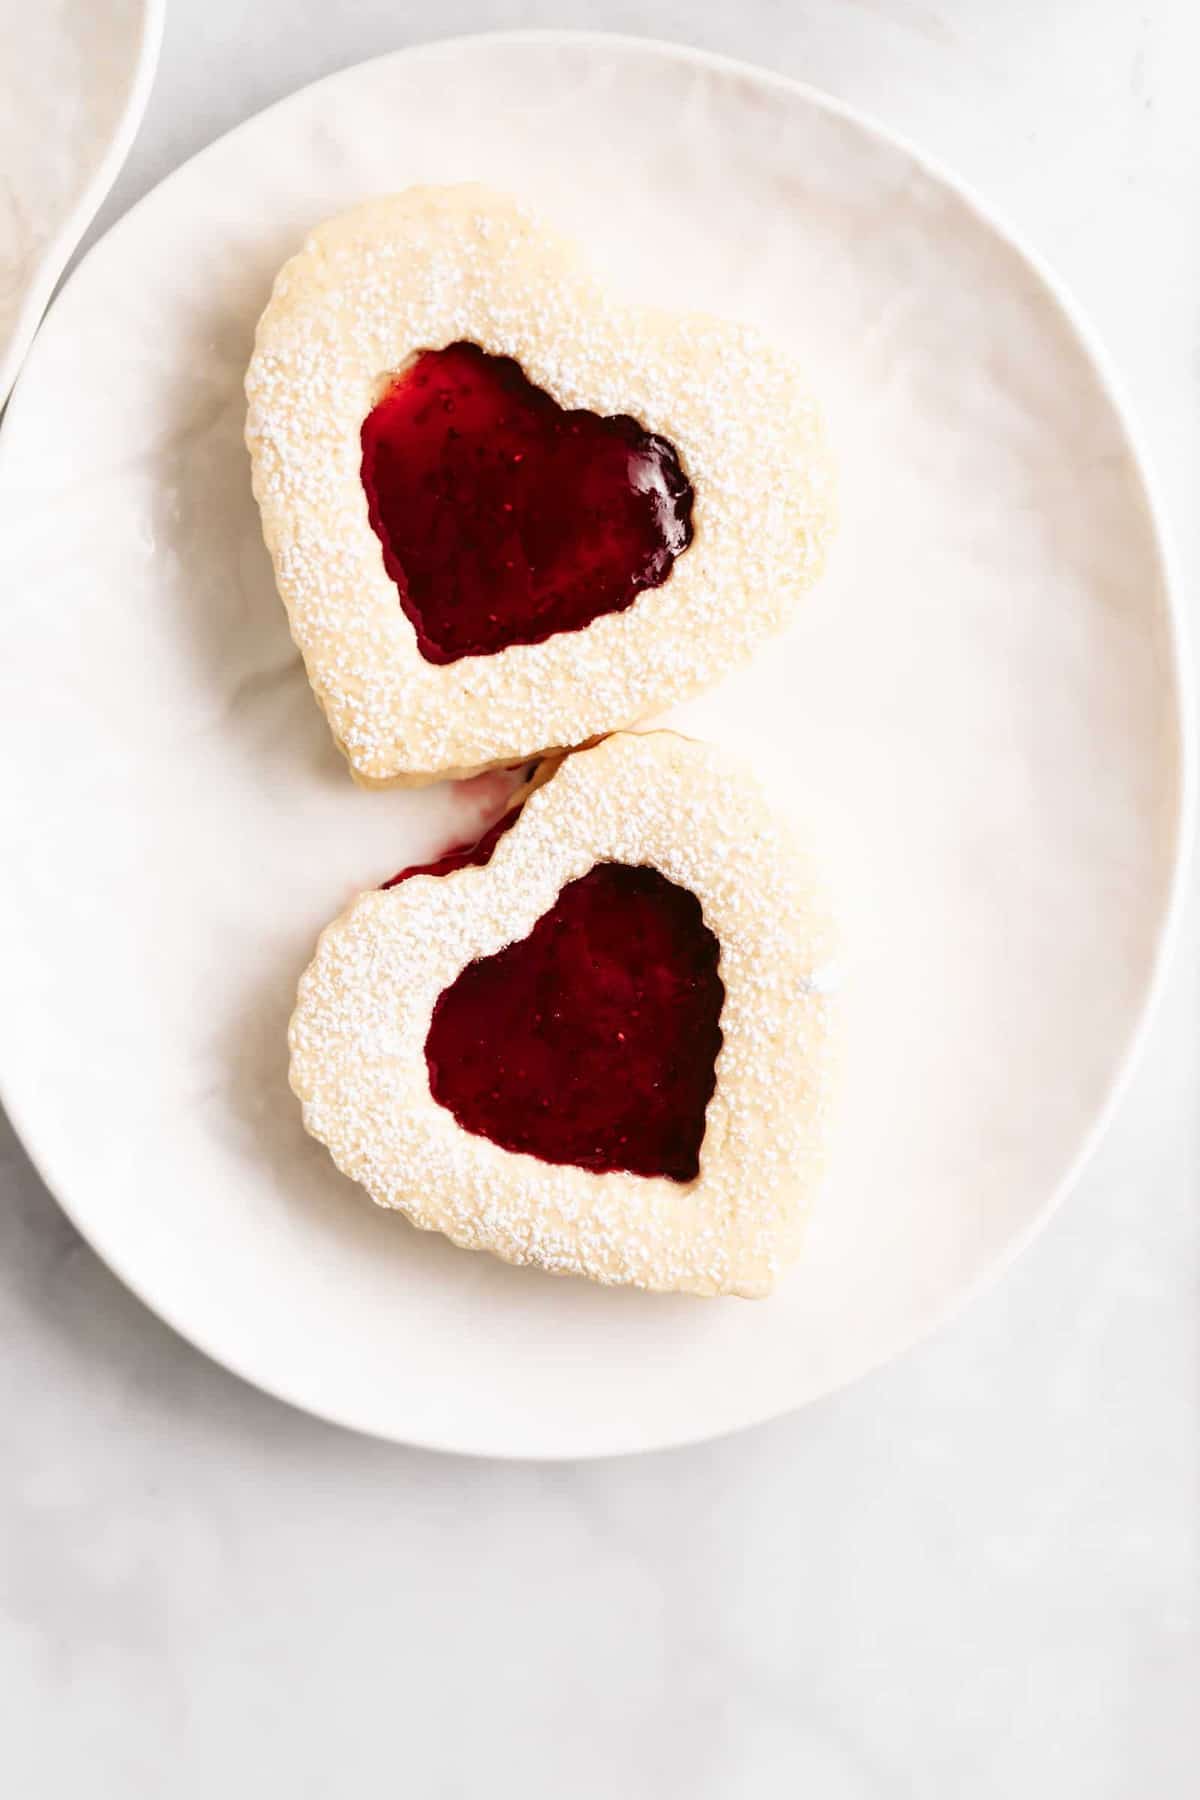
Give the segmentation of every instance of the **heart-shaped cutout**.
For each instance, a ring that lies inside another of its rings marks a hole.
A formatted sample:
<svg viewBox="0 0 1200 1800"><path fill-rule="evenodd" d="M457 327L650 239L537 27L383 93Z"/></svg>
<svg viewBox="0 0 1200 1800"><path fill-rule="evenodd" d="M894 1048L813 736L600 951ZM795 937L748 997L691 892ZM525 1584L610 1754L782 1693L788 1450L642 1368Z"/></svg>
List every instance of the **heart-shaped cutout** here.
<svg viewBox="0 0 1200 1800"><path fill-rule="evenodd" d="M436 1002L426 1047L431 1093L465 1128L509 1149L599 1172L618 1170L686 1182L697 1177L707 1106L714 1088L724 990L717 971L719 948L694 895L653 869L603 862L567 886L526 938L468 966Z"/></svg>
<svg viewBox="0 0 1200 1800"><path fill-rule="evenodd" d="M383 784L462 776L596 739L711 683L786 623L822 565L832 516L828 462L819 423L793 358L744 326L614 303L602 294L570 246L506 198L477 187L419 189L367 203L319 227L281 271L260 322L246 382L253 483L280 593L313 687L357 780ZM455 408L418 424L420 378Z"/></svg>
<svg viewBox="0 0 1200 1800"><path fill-rule="evenodd" d="M585 410L563 410L549 394L531 384L515 361L460 342L443 350L422 352L391 384L362 425L362 479L372 525L423 657L436 665L544 640L631 605L641 591L661 585L691 541L693 494L673 446L626 416L603 418Z"/></svg>
<svg viewBox="0 0 1200 1800"><path fill-rule="evenodd" d="M300 987L290 1032L292 1084L303 1104L306 1127L381 1206L400 1208L418 1225L512 1261L660 1290L756 1295L769 1291L781 1263L796 1253L803 1207L821 1171L828 1107L828 1004L819 971L831 953L831 929L815 877L748 777L705 746L661 732L616 736L567 758L481 841L358 899L324 933ZM651 1004L644 1036L628 1028L643 999Z"/></svg>

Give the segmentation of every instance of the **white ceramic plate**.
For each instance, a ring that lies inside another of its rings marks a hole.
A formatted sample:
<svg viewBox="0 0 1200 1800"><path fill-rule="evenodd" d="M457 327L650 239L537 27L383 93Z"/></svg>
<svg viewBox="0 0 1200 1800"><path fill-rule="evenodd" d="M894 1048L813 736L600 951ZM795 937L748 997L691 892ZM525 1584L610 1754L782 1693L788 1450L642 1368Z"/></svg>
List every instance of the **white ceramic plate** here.
<svg viewBox="0 0 1200 1800"><path fill-rule="evenodd" d="M384 1436L461 1450L541 1456L592 1455L692 1440L780 1412L850 1379L910 1343L1032 1234L1092 1143L1135 1040L1160 959L1179 855L1184 709L1164 555L1125 429L1092 352L1044 277L955 186L879 131L795 85L723 61L641 42L542 35L433 45L338 74L241 127L168 180L93 249L46 321L0 439L0 547L6 626L0 697L8 881L0 900L5 986L0 1065L15 1124L72 1218L117 1272L181 1331L237 1372L313 1411ZM843 527L832 570L788 639L684 715L692 728L750 754L825 843L851 938L850 1053L832 1175L802 1264L766 1304L666 1300L550 1279L465 1254L372 1208L304 1135L285 1078L285 1021L316 932L352 892L464 833L479 807L473 792L358 793L346 779L292 650L261 546L242 447L242 371L273 272L313 221L372 191L485 175L583 238L601 269L632 296L751 318L796 346L825 405L843 467Z"/></svg>
<svg viewBox="0 0 1200 1800"><path fill-rule="evenodd" d="M161 38L165 0L4 0L0 0L0 172L0 407L5 400L59 276L123 164L148 101Z"/></svg>

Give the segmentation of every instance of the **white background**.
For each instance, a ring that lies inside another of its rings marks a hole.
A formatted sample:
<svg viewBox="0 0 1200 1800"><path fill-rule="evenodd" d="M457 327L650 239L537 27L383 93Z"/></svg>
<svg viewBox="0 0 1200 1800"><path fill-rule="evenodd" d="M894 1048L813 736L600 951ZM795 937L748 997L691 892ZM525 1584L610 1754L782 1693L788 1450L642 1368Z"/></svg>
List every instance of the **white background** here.
<svg viewBox="0 0 1200 1800"><path fill-rule="evenodd" d="M774 1425L699 1450L589 1467L540 1468L455 1462L360 1441L283 1409L203 1361L127 1296L78 1241L8 1135L0 1143L0 1787L16 1796L338 1798L369 1788L416 1795L641 1796L1088 1800L1190 1797L1200 1748L1200 1271L1196 924L1193 916L1141 1070L1106 1143L1072 1198L1022 1263L950 1330L855 1390ZM577 23L681 38L767 63L862 106L951 165L1051 260L1107 339L1155 459L1190 578L1198 565L1194 512L1200 469L1200 133L1195 96L1200 14L1181 0L784 0L503 7L462 0L428 13L392 0L171 0L162 63L145 126L100 226L211 137L306 80L411 40L500 25Z"/></svg>

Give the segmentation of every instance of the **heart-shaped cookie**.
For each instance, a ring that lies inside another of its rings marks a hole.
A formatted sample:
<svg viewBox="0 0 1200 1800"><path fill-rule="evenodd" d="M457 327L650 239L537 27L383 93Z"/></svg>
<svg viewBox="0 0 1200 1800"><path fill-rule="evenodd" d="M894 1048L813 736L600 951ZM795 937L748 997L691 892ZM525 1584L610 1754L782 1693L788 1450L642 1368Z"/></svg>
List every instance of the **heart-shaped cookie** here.
<svg viewBox="0 0 1200 1800"><path fill-rule="evenodd" d="M311 683L357 779L367 783L421 782L511 763L628 725L715 679L788 621L798 596L819 572L830 527L829 474L819 426L792 359L745 327L607 302L570 247L504 197L473 187L420 189L365 204L317 229L281 271L260 324L247 379L247 438L266 543Z"/></svg>
<svg viewBox="0 0 1200 1800"><path fill-rule="evenodd" d="M829 1088L829 1020L822 973L831 956L831 927L816 878L749 778L707 747L664 732L617 736L566 758L481 845L360 897L324 933L301 983L290 1032L292 1085L303 1104L306 1127L374 1200L459 1243L519 1263L662 1291L763 1295L797 1247L804 1204L821 1170Z"/></svg>

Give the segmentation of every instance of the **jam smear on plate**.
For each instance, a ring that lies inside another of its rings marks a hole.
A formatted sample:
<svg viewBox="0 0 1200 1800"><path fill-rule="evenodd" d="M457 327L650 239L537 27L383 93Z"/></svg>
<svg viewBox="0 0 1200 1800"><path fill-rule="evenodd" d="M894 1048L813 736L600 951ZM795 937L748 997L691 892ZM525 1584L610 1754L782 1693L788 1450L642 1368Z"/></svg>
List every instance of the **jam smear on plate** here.
<svg viewBox="0 0 1200 1800"><path fill-rule="evenodd" d="M521 811L521 806L517 804L501 815L474 842L455 846L430 863L407 866L381 885L382 890L390 889L417 875L445 876L460 868L486 864L490 859L492 851L499 838L514 825Z"/></svg>

